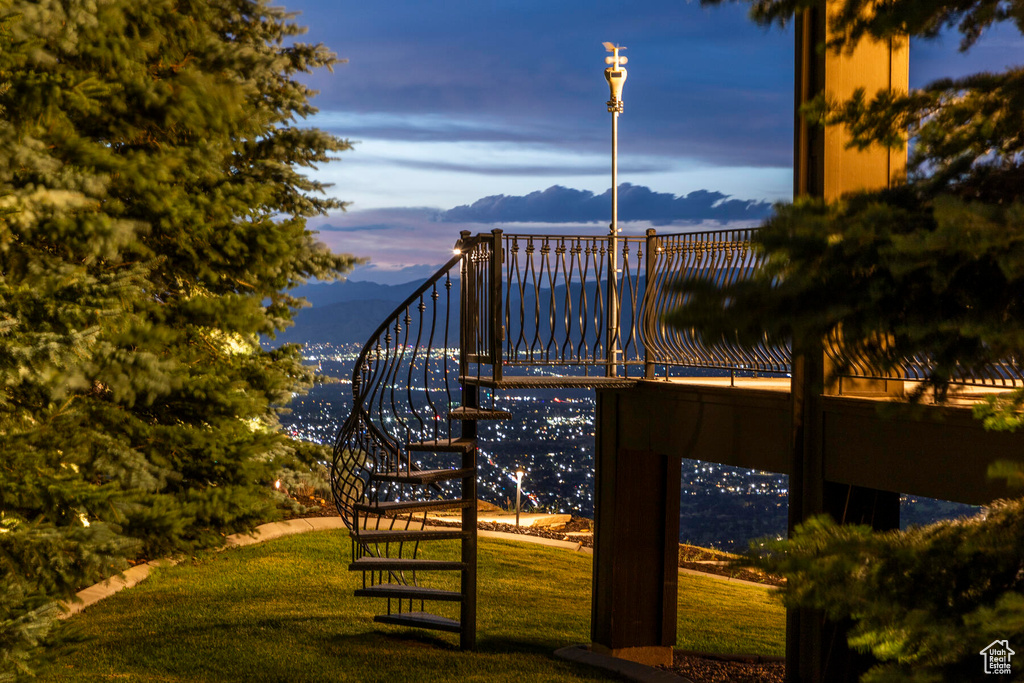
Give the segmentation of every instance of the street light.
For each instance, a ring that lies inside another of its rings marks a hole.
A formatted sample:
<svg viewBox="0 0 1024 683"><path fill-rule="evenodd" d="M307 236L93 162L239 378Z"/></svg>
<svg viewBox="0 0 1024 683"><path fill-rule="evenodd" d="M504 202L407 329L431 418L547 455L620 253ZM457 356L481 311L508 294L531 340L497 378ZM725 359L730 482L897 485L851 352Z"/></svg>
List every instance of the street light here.
<svg viewBox="0 0 1024 683"><path fill-rule="evenodd" d="M517 485L516 512L516 528L520 526L521 495L521 484L526 472L521 466L516 470L515 474Z"/></svg>
<svg viewBox="0 0 1024 683"><path fill-rule="evenodd" d="M628 74L624 66L629 60L618 52L627 48L604 41L603 46L613 55L606 56L605 63L609 65L605 70L604 74L610 88L610 99L607 103L608 112L612 114L612 139L611 196L612 202L609 246L608 327L606 333L607 365L606 376L615 376L618 357L618 344L619 312L617 285L617 277L618 227L617 223L618 199L617 164L618 130L618 115L623 112L622 90Z"/></svg>

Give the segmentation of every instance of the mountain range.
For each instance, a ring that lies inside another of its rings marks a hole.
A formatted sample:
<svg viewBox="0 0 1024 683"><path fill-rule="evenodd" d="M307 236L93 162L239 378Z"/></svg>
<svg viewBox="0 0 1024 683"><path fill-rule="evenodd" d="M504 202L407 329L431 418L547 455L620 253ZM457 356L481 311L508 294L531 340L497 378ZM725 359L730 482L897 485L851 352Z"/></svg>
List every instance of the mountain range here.
<svg viewBox="0 0 1024 683"><path fill-rule="evenodd" d="M364 343L372 334L389 313L422 283L417 281L396 285L388 285L362 281L345 281L306 284L291 291L293 295L306 298L312 304L298 312L293 326L277 335L276 343Z"/></svg>

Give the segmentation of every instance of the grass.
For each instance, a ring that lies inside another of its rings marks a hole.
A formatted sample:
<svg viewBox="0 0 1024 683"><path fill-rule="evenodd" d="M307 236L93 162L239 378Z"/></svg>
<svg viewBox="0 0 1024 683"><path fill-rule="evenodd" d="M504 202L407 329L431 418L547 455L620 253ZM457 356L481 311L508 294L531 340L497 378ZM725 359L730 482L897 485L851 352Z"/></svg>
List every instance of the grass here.
<svg viewBox="0 0 1024 683"><path fill-rule="evenodd" d="M785 648L785 612L780 603L771 597L769 589L680 573L677 615L677 648L723 654L749 654L783 656Z"/></svg>
<svg viewBox="0 0 1024 683"><path fill-rule="evenodd" d="M724 561L739 558L739 555L722 551L685 544L680 544L679 555L680 560L689 562L710 561Z"/></svg>
<svg viewBox="0 0 1024 683"><path fill-rule="evenodd" d="M481 539L477 652L459 652L457 635L381 626L370 620L380 602L352 596L361 576L346 571L350 544L344 532L316 532L201 556L177 566L158 569L143 584L107 599L68 621L70 627L84 642L59 646L39 681L360 681L615 681L595 670L557 660L550 653L561 646L589 642L591 557L524 543ZM784 610L763 589L680 574L679 647L727 653L782 654L784 638ZM454 546L430 553L438 557L454 553Z"/></svg>

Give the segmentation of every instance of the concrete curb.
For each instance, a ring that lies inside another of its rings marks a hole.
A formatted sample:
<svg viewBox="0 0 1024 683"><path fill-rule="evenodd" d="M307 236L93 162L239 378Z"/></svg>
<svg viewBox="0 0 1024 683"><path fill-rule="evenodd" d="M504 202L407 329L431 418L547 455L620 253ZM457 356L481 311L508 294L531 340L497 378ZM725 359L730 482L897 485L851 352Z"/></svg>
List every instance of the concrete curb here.
<svg viewBox="0 0 1024 683"><path fill-rule="evenodd" d="M228 537L225 544L225 548L246 546L286 536L318 530L329 530L346 528L340 517L318 517L316 518L302 518L264 524L257 527L252 534L235 534Z"/></svg>
<svg viewBox="0 0 1024 683"><path fill-rule="evenodd" d="M577 645L565 647L555 651L554 655L561 659L590 666L615 673L624 677L631 681L636 681L642 683L694 683L689 679L682 677L674 673L630 661L592 652L587 645Z"/></svg>
<svg viewBox="0 0 1024 683"><path fill-rule="evenodd" d="M62 603L62 612L58 615L58 619L64 619L80 612L99 601L121 590L135 586L146 578L153 567L164 566L172 566L178 563L178 559L161 559L134 566L119 575L84 589L76 594L77 601L69 603Z"/></svg>
<svg viewBox="0 0 1024 683"><path fill-rule="evenodd" d="M781 587L769 584L756 582L712 573L699 571L681 567L679 570L680 573L709 578L725 581L729 583L759 587L771 590L779 590Z"/></svg>
<svg viewBox="0 0 1024 683"><path fill-rule="evenodd" d="M478 530L478 537L490 538L503 540L516 541L523 541L551 547L556 547L576 552L580 552L588 554L593 554L593 548L585 547L580 542L566 541L522 534L484 530ZM436 527L440 529L445 527Z"/></svg>

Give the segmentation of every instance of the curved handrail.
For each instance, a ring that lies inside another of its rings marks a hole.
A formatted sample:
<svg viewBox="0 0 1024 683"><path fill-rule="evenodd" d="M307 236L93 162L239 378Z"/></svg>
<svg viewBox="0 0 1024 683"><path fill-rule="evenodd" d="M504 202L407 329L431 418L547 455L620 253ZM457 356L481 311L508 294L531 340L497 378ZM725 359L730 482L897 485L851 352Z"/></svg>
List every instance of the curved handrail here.
<svg viewBox="0 0 1024 683"><path fill-rule="evenodd" d="M745 279L762 264L763 257L752 249L752 241L756 228L742 228L666 235L655 237L652 269L653 281L648 282L644 301L643 338L653 363L728 370L785 373L790 371L791 354L789 347L772 345L765 341L753 348L744 348L725 338L715 341L703 339L697 330L676 328L664 323L663 316L684 303L687 295L670 286L682 274L701 277L721 285Z"/></svg>
<svg viewBox="0 0 1024 683"><path fill-rule="evenodd" d="M383 472L413 472L430 467L413 461L407 447L412 440L451 438L451 420L438 414L439 409L446 411L460 400L452 393L458 391L457 361L449 345L452 340L453 309L458 310L458 293L452 294L453 280L452 271L463 263L475 250L491 248L486 236L466 237L457 243L455 255L393 310L364 344L353 369L353 406L335 441L331 472L332 495L336 506L353 537L355 556L378 553L371 545L357 540L367 524L361 523L356 505L364 501L380 502L392 500L399 494L396 486L374 481L373 474ZM402 520L392 519L386 523L392 528Z"/></svg>

